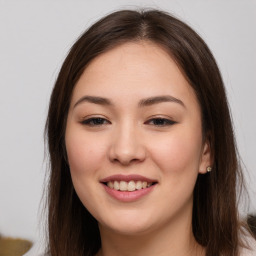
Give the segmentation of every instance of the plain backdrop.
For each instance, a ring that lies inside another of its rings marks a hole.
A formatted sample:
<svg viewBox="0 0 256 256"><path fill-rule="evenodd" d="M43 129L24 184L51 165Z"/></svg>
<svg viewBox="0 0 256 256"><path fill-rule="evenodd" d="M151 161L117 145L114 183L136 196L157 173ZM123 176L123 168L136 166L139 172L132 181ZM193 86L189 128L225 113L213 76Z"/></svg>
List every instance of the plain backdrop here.
<svg viewBox="0 0 256 256"><path fill-rule="evenodd" d="M43 229L39 230L40 222L44 224L40 206L47 164L44 157L44 140L43 135L50 93L61 65L69 49L79 35L91 24L104 15L122 8L150 7L159 8L174 14L192 26L203 38L209 46L217 60L225 83L232 113L239 150L244 163L246 167L245 174L249 192L252 200L248 212L256 212L256 166L255 157L256 133L256 1L242 0L238 1L232 0L177 0L139 1L131 0L57 1L19 0L21 1L0 0L0 125L0 233L10 236L27 238L36 242L41 239Z"/></svg>

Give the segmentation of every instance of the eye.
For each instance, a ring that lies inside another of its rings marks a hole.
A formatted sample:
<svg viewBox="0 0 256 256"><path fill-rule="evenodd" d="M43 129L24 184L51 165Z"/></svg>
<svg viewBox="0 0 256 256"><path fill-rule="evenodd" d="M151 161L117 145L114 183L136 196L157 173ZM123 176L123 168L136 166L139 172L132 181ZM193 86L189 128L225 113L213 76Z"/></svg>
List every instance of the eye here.
<svg viewBox="0 0 256 256"><path fill-rule="evenodd" d="M94 118L89 118L82 121L81 120L81 124L89 126L99 126L111 123L109 121L103 118L97 117L92 117Z"/></svg>
<svg viewBox="0 0 256 256"><path fill-rule="evenodd" d="M149 120L145 123L148 124L156 126L169 126L175 124L176 122L169 119L163 118L153 118Z"/></svg>

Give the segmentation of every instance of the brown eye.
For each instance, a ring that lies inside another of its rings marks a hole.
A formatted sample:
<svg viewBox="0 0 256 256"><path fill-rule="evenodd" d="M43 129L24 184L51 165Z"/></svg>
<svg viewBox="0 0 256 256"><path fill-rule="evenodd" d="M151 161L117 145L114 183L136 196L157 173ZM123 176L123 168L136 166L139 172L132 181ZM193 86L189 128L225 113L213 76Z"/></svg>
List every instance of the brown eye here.
<svg viewBox="0 0 256 256"><path fill-rule="evenodd" d="M151 124L157 126L167 126L175 124L176 122L173 121L168 119L162 118L155 118L153 119L149 119L151 120L147 121L147 124Z"/></svg>
<svg viewBox="0 0 256 256"><path fill-rule="evenodd" d="M107 120L106 119L97 117L98 118L91 118L84 120L81 122L83 125L94 126L100 126L105 124L109 124L110 122Z"/></svg>

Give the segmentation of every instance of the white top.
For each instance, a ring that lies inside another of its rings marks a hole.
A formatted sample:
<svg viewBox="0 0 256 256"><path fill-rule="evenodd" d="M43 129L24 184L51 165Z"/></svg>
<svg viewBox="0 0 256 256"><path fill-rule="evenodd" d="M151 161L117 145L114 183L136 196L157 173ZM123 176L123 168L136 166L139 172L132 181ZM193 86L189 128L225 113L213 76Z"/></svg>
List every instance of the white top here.
<svg viewBox="0 0 256 256"><path fill-rule="evenodd" d="M246 240L247 245L250 246L251 249L249 249L241 248L241 251L240 256L256 256L256 240L250 236L247 236L245 240ZM22 256L46 256L43 253L42 243L40 246L40 243L35 243L31 249L25 254Z"/></svg>
<svg viewBox="0 0 256 256"><path fill-rule="evenodd" d="M243 248L242 247L241 252L240 256L256 256L256 240L250 236L248 235L245 240L247 244L251 249L247 249Z"/></svg>

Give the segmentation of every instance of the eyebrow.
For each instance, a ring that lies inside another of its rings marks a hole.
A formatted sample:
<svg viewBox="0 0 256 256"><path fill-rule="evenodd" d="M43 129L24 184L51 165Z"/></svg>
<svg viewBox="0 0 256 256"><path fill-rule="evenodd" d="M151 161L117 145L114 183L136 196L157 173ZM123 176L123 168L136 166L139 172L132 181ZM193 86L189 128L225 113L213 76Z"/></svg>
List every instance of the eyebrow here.
<svg viewBox="0 0 256 256"><path fill-rule="evenodd" d="M95 104L104 105L113 105L109 99L101 97L93 96L85 96L81 98L75 103L75 104L73 108L74 108L78 105L83 102L87 102Z"/></svg>
<svg viewBox="0 0 256 256"><path fill-rule="evenodd" d="M160 103L167 102L172 102L177 103L184 107L185 107L185 105L181 100L169 95L165 95L161 96L156 96L145 99L143 99L139 102L139 106L149 106Z"/></svg>
<svg viewBox="0 0 256 256"><path fill-rule="evenodd" d="M152 105L161 103L166 102L172 102L177 103L184 107L185 107L185 104L179 99L169 95L164 95L162 96L156 96L140 100L138 106L139 104L139 107L151 106ZM95 96L84 96L78 100L75 104L73 108L74 108L78 105L84 102L87 102L95 104L109 106L114 105L109 99L101 97Z"/></svg>

